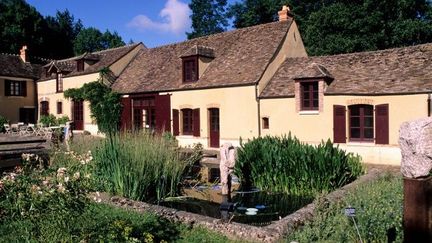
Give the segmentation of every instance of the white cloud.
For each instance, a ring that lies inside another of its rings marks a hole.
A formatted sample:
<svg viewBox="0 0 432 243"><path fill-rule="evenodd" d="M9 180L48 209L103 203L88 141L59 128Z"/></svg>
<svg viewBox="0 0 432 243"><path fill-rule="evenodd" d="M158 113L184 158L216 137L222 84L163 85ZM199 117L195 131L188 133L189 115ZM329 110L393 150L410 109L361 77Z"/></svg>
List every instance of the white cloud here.
<svg viewBox="0 0 432 243"><path fill-rule="evenodd" d="M162 18L162 21L155 21L144 15L137 15L128 23L128 27L131 27L142 31L145 30L157 30L165 32L170 32L176 34L184 34L187 29L191 26L191 22L189 17L191 13L191 11L187 4L182 2L178 0L168 0L163 8L158 15Z"/></svg>

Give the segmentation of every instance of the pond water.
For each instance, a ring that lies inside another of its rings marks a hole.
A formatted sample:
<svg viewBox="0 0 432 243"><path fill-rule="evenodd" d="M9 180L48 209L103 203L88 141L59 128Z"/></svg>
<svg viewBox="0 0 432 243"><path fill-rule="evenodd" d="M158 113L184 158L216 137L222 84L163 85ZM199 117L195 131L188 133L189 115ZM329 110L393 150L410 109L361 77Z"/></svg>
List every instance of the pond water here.
<svg viewBox="0 0 432 243"><path fill-rule="evenodd" d="M258 226L265 226L290 214L305 206L313 201L313 197L300 197L283 194L278 194L255 190L256 191L244 192L234 192L231 204L223 204L222 208L232 205L232 209L228 213L228 217L231 221ZM169 199L160 203L160 205L181 210L220 219L222 218L221 207L221 203L214 202L214 201L201 199L188 196L184 196Z"/></svg>

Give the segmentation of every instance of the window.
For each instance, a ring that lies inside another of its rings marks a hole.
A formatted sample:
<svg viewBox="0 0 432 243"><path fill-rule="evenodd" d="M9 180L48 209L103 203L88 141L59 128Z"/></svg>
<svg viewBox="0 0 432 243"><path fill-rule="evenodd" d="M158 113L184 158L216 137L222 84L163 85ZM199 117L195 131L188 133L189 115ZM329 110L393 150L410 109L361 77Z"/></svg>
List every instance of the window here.
<svg viewBox="0 0 432 243"><path fill-rule="evenodd" d="M267 117L263 117L262 119L262 123L263 129L269 129L269 118Z"/></svg>
<svg viewBox="0 0 432 243"><path fill-rule="evenodd" d="M193 82L198 80L198 61L197 57L189 57L187 58L183 58L183 82Z"/></svg>
<svg viewBox="0 0 432 243"><path fill-rule="evenodd" d="M5 80L5 96L26 96L26 81L19 81Z"/></svg>
<svg viewBox="0 0 432 243"><path fill-rule="evenodd" d="M62 114L62 106L63 106L61 101L58 101L57 104L57 114Z"/></svg>
<svg viewBox="0 0 432 243"><path fill-rule="evenodd" d="M84 71L84 60L77 60L77 71L79 72Z"/></svg>
<svg viewBox="0 0 432 243"><path fill-rule="evenodd" d="M45 116L49 115L49 102L47 101L41 101L40 104L40 114L41 116Z"/></svg>
<svg viewBox="0 0 432 243"><path fill-rule="evenodd" d="M57 93L62 92L63 92L63 82L62 73L57 73L56 82L56 91Z"/></svg>
<svg viewBox="0 0 432 243"><path fill-rule="evenodd" d="M353 105L349 107L349 132L351 141L373 141L374 137L374 111L372 105Z"/></svg>
<svg viewBox="0 0 432 243"><path fill-rule="evenodd" d="M301 82L300 85L300 89L301 95L300 93L301 110L318 110L319 108L319 98L318 93L319 95L318 88L318 81L313 81L311 82L307 81L305 82Z"/></svg>
<svg viewBox="0 0 432 243"><path fill-rule="evenodd" d="M181 110L182 114L182 131L184 135L192 135L193 133L193 110L191 109L183 109Z"/></svg>

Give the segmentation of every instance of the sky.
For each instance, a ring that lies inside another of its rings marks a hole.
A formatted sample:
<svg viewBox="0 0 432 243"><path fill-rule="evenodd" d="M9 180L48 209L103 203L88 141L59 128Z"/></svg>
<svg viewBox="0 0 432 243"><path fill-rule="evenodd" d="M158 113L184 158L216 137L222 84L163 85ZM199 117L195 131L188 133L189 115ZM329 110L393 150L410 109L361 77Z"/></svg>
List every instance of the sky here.
<svg viewBox="0 0 432 243"><path fill-rule="evenodd" d="M50 15L55 16L57 10L62 11L66 9L77 19L81 19L85 27L95 27L104 32L105 30L116 31L123 39L127 44L131 39L135 42L142 42L149 47L153 47L182 41L187 39L185 32L191 31L191 22L190 17L191 11L188 6L191 0L123 0L119 1L109 0L27 0L27 2L38 10L44 16ZM230 0L227 2L232 3L239 0Z"/></svg>

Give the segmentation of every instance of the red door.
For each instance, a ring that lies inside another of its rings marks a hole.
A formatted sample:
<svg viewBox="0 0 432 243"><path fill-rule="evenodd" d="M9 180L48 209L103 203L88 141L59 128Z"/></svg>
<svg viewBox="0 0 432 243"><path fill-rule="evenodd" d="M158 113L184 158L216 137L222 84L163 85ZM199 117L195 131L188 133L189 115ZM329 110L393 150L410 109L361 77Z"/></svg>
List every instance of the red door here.
<svg viewBox="0 0 432 243"><path fill-rule="evenodd" d="M84 130L84 123L83 119L84 115L83 102L83 100L74 100L73 103L73 109L72 116L75 131L76 130Z"/></svg>
<svg viewBox="0 0 432 243"><path fill-rule="evenodd" d="M210 108L209 111L209 123L210 130L209 134L210 140L210 147L217 148L220 146L220 137L219 114L219 109L217 108Z"/></svg>

